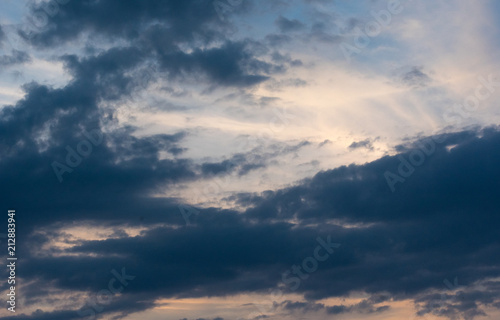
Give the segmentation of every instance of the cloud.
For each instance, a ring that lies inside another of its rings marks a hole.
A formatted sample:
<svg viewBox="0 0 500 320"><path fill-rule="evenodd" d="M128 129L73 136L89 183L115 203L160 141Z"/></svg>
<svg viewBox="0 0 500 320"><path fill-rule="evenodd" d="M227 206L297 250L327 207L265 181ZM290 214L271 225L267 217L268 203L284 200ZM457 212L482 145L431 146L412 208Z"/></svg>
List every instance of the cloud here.
<svg viewBox="0 0 500 320"><path fill-rule="evenodd" d="M183 153L178 144L186 135L182 131L171 135L161 134L137 139L132 135L137 128L111 129L116 121L114 110L101 109L98 102L103 99L112 100L127 94L133 84L132 78L124 75L125 70L134 70L139 59L135 58L133 49L115 49L90 59L80 59L70 56L66 57L67 66L74 75L74 80L63 88L56 89L43 85L32 83L25 86L26 96L14 106L6 106L1 111L0 147L4 156L0 161L3 179L12 181L12 185L30 194L33 202L25 203L21 194L12 195L11 204L29 212L40 212L24 226L27 230L57 221L64 222L75 218L66 214L69 203L79 206L83 215L89 214L90 219L100 216L105 219L106 215L92 214L96 204L105 198L117 217L125 218L129 213L141 211L133 199L166 183L195 176L189 160L176 158ZM103 143L93 147L91 153L71 172L63 173L63 183L59 182L51 165L54 161L66 165L69 153L68 149L77 150L79 144L87 140L86 132L98 132L103 138ZM52 205L51 214L41 212L44 201L50 201ZM175 155L173 159L159 159L162 151ZM89 195L91 202L79 197L83 194ZM89 194L88 185L95 185ZM113 204L122 203L112 209ZM27 184L33 177L37 178Z"/></svg>
<svg viewBox="0 0 500 320"><path fill-rule="evenodd" d="M280 46L287 43L291 42L293 40L288 35L278 34L270 34L265 37L266 42L271 46L275 47Z"/></svg>
<svg viewBox="0 0 500 320"><path fill-rule="evenodd" d="M431 80L431 79L427 74L423 72L423 67L412 67L411 71L406 72L402 75L401 76L401 82L405 85L411 87L423 87L427 85Z"/></svg>
<svg viewBox="0 0 500 320"><path fill-rule="evenodd" d="M4 55L0 56L0 66L5 67L11 66L13 65L20 64L31 61L30 55L25 52L16 50L12 50L12 54L10 55Z"/></svg>
<svg viewBox="0 0 500 320"><path fill-rule="evenodd" d="M4 32L2 27L0 24L0 46L1 44L2 43L6 36L5 37L5 32Z"/></svg>
<svg viewBox="0 0 500 320"><path fill-rule="evenodd" d="M371 140L369 139L364 139L366 140L351 143L351 145L349 145L349 149L368 148L366 149L373 150L373 145Z"/></svg>
<svg viewBox="0 0 500 320"><path fill-rule="evenodd" d="M500 220L492 214L498 206L496 197L488 196L500 189L496 176L498 168L494 160L499 152L500 133L494 129L486 129L478 136L478 132L465 132L449 135L446 141L458 145L449 152L445 144L436 146L436 150L399 189L397 194L391 193L383 176L384 171L396 167L399 161L397 156L383 158L361 166L352 165L322 172L296 186L245 199L254 206L242 214L229 210L201 209L194 226L187 227L173 219L164 220L179 227L161 226L149 229L134 237L81 241L70 248L57 250L58 255L38 256L36 247L26 250L25 267L26 281L37 281L40 286L50 284L61 289L98 291L107 275L89 270L109 270L115 266L126 266L129 273L137 276L138 281L126 288L131 296L147 294L150 298L220 296L272 289L282 278L282 272L301 261L311 252L316 237L329 235L342 246L320 269L303 282L298 291L311 300L344 296L356 290L372 294L372 300L351 306L324 306L327 313L355 312L368 313L385 311L387 306L372 306L387 300L379 294L398 300L411 298L427 300L425 293L429 290L440 290L443 278L458 274L468 281L464 285L469 287L497 274L498 258L490 253L497 249L496 232ZM180 215L174 206L168 207L168 202L135 197L131 203L125 195L144 194L150 187L143 155L140 161L128 161L122 174L115 176L107 174L104 188L75 189L61 197L65 208L76 202L80 213L71 217L72 224L91 219L137 226L161 220L154 218L154 211L162 212L165 217ZM50 201L51 218L42 212L44 223L64 224L64 217L58 214L60 204L48 195L59 190L46 183L44 189L51 188L42 198L34 199L36 211L16 201L18 210L24 212L28 220L40 215L45 202ZM127 191L127 178L136 170L141 170L142 183L135 184ZM155 151L142 148L146 140L139 145L120 150L154 155ZM464 303L463 312L482 311L481 306ZM475 294L461 296L468 302L487 302ZM97 193L107 201L101 202L94 200L90 207L83 202L88 196L97 200ZM1 191L14 200L15 184ZM47 243L55 235L48 234L36 241L40 244ZM121 193L119 198L111 196L107 189ZM147 273L141 272L143 263L148 264ZM497 301L499 297L494 294L489 301ZM178 141L179 137L167 137L171 141ZM33 219L40 226L41 219ZM100 169L94 164L92 171ZM108 213L99 216L104 209ZM151 306L143 305L143 311ZM293 217L294 225L288 222Z"/></svg>
<svg viewBox="0 0 500 320"><path fill-rule="evenodd" d="M31 40L34 45L45 47L64 44L88 33L97 33L102 37L121 38L129 44L128 52L131 62L139 53L143 60L157 60L161 71L165 72L172 79L188 75L195 80L201 75L206 77L205 81L215 85L244 87L258 84L268 79L267 75L278 72L283 72L283 66L270 64L256 58L256 52L252 52L250 41L230 41L225 35L227 24L219 19L212 3L196 0L184 1L180 3L176 1L166 1L159 3L154 1L134 2L124 5L117 0L102 2L86 1L82 2L72 1L64 5L59 6L58 13L48 18L47 27L39 30ZM32 15L44 14L40 6L32 5ZM120 63L110 60L110 65L119 65ZM192 48L191 52L186 52L185 46ZM118 45L114 50L119 51Z"/></svg>
<svg viewBox="0 0 500 320"><path fill-rule="evenodd" d="M193 52L188 54L178 51L165 54L159 57L160 68L168 72L171 77L177 77L187 74L197 75L198 73L202 73L208 77L207 81L221 85L228 86L252 86L269 79L260 73L269 74L278 72L282 72L283 68L278 65L274 65L255 59L252 53L245 49L249 43L243 43L227 42L221 47L203 50L197 49Z"/></svg>
<svg viewBox="0 0 500 320"><path fill-rule="evenodd" d="M33 43L40 46L50 46L60 44L76 38L87 32L98 34L112 38L117 37L130 40L140 39L143 30L147 30L151 22L163 24L168 21L168 27L162 30L166 32L164 35L165 39L169 39L173 46L177 43L194 41L195 37L200 36L210 40L218 36L217 26L221 26L223 22L219 19L212 3L198 0L189 0L180 2L173 0L158 2L149 0L143 1L133 1L124 5L121 1L112 0L108 1L71 1L58 7L58 13L51 16L46 15L43 9L43 3L32 4L31 9L33 14L45 15L47 22L45 28L41 29L33 39Z"/></svg>
<svg viewBox="0 0 500 320"><path fill-rule="evenodd" d="M299 31L305 28L304 24L299 21L296 19L290 20L282 16L280 16L276 19L275 23L278 27L281 32L284 33Z"/></svg>
<svg viewBox="0 0 500 320"><path fill-rule="evenodd" d="M297 78L293 79L286 79L275 81L277 80L271 80L266 86L267 89L271 91L280 91L284 89L282 88L293 87L298 88L307 86L307 81Z"/></svg>
<svg viewBox="0 0 500 320"><path fill-rule="evenodd" d="M310 144L307 140L294 145L280 144L273 144L269 146L268 151L264 148L258 147L245 154L240 153L234 155L229 159L218 162L206 162L201 165L201 173L205 176L211 177L209 176L237 173L238 176L242 176L247 174L251 171L268 167L272 160L288 154L294 153Z"/></svg>
<svg viewBox="0 0 500 320"><path fill-rule="evenodd" d="M347 313L352 313L352 312L364 314L381 313L386 311L390 309L390 306L384 305L386 306L374 306L372 299L367 299L369 300L364 300L357 304L347 306L343 305L339 305L328 307L326 309L327 314L331 314L335 315Z"/></svg>
<svg viewBox="0 0 500 320"><path fill-rule="evenodd" d="M280 303L280 307L281 307L285 310L295 311L299 310L303 312L304 313L317 311L325 308L324 304L319 303L305 302L297 302L299 301L294 302L289 300L287 300Z"/></svg>

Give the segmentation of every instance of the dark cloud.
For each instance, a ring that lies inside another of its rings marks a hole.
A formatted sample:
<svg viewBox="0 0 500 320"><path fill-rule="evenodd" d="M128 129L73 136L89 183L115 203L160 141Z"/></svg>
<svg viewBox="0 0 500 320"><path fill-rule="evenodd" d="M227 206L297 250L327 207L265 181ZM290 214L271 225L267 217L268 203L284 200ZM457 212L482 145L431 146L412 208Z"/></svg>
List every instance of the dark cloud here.
<svg viewBox="0 0 500 320"><path fill-rule="evenodd" d="M437 145L435 152L402 184L396 195L391 193L384 178L384 171L396 168L400 162L397 157L386 157L366 165L343 167L317 175L308 182L284 191L270 192L260 197L245 198L256 206L247 211L247 215L254 216L258 221L297 218L305 224L314 224L324 220L341 221L359 226L355 238L348 237L357 244L365 239L377 244L378 250L366 242L355 249L365 248L367 252L391 253L387 265L366 261L370 266L370 274L379 274L372 279L364 277L361 270L356 279L352 278L355 269L345 266L346 273L337 268L305 283L311 289L310 296L316 298L342 291L345 276L351 279L345 282L347 290L361 290L372 292L390 291L397 298L401 292L415 293L430 287L438 287L448 275L460 275L466 278L469 284L494 275L496 271L482 273L468 272L468 262L458 262L458 255L464 261L471 261L469 254L480 260L479 264L494 268L495 262L488 253L480 254L484 247L498 248L494 239L494 228L486 227L482 221L487 220L489 224L497 225L499 221L493 211L498 204L489 195L500 187L494 177L499 172L490 159L480 163L472 160L476 154L493 152L492 159L500 155L496 145L500 136L496 130L487 129L481 139L472 132L457 133L446 138L447 143L458 144L457 149L448 150L445 144ZM384 274L391 274L398 279L398 283L382 285L380 281ZM353 267L365 259L353 256L344 262ZM424 276L409 276L424 270L432 270L438 274ZM336 242L347 243L351 240L342 239L343 232L339 230L335 232L340 238ZM440 263L432 263L434 255L441 257ZM330 284L323 281L334 278ZM424 195L417 190L427 190ZM401 156L408 157L409 151ZM413 282L418 277L420 282Z"/></svg>
<svg viewBox="0 0 500 320"><path fill-rule="evenodd" d="M474 289L474 283L496 276L499 264L498 257L492 253L499 249L496 233L500 221L495 213L498 206L494 193L500 190L499 182L494 177L499 173L496 161L500 156L500 132L487 128L479 138L475 131L452 134L447 141L459 144L449 152L445 144L436 145L436 150L400 188L396 194L390 192L383 175L385 171L398 166L398 156L386 157L362 166L353 165L319 173L313 178L294 187L245 198L246 203L254 204L243 215L229 210L201 209L194 226L159 227L143 232L139 237L122 237L100 241L84 241L69 249L55 250L63 256L38 257L31 253L25 257L26 281L38 281L40 287L49 283L64 290L81 290L98 291L108 275L92 270L109 270L125 264L129 273L141 275L127 290L131 296L147 294L154 300L161 297L186 297L221 296L246 292L257 292L274 288L282 279L282 273L312 253L316 236L329 236L343 246L306 279L297 290L311 300L346 295L352 291L365 291L373 297L353 306L325 306L325 312L336 314L348 312L372 313L385 311L388 307L380 304L390 299L399 300L414 297L423 303L432 299L426 295L429 290L442 290L442 280L457 274L464 280L464 294L458 296L463 302L460 308L453 304L447 314L481 314L483 304L494 304L500 297L492 288L480 295ZM138 211L122 216L121 223L140 225L140 221L132 217L142 215L151 220L154 210L151 200L136 198L130 203L121 191L120 203L107 195L105 204L93 200L93 211L107 209L106 219L120 219L111 212L129 206ZM99 218L88 209L79 207L81 214L72 216L72 221ZM157 208L166 215L181 215L173 208L157 200ZM38 199L37 210L21 209L28 216L39 212L44 203L53 199ZM129 173L124 172L115 178L108 175L107 179L124 182ZM51 240L55 235L48 234L36 241L41 244ZM150 189L146 182L134 186L136 191ZM127 162L130 169L142 166L140 162ZM69 197L73 203L84 194L78 193ZM50 207L52 215L57 212L57 202ZM91 191L103 193L108 186ZM308 306L290 304L290 309ZM141 272L144 263L148 266L147 273ZM490 287L498 289L498 285L491 281ZM285 222L293 217L296 223ZM116 208L106 206L111 201ZM169 137L176 142L180 137ZM65 209L71 206L65 201ZM140 153L149 152L142 148Z"/></svg>
<svg viewBox="0 0 500 320"><path fill-rule="evenodd" d="M218 162L207 162L201 165L201 171L203 175L208 176L235 173L239 176L247 175L251 171L268 167L272 159L276 159L280 156L296 152L300 149L309 145L311 143L304 141L294 145L278 144L274 144L269 147L269 150L260 150L263 148L256 148L246 154L235 154L229 159Z"/></svg>
<svg viewBox="0 0 500 320"><path fill-rule="evenodd" d="M371 150L373 150L373 145L371 140L370 139L366 139L361 141L351 143L351 145L349 145L349 149L353 149L364 148Z"/></svg>
<svg viewBox="0 0 500 320"><path fill-rule="evenodd" d="M332 142L329 140L327 139L325 140L318 145L319 149L320 148L327 144L331 144Z"/></svg>
<svg viewBox="0 0 500 320"><path fill-rule="evenodd" d="M0 66L2 67L6 67L18 64L23 64L23 63L31 61L30 55L23 51L13 50L12 49L11 55L4 55L0 56Z"/></svg>
<svg viewBox="0 0 500 320"><path fill-rule="evenodd" d="M240 166L246 162L246 160L244 156L240 154L232 157L232 159L223 161L218 163L204 163L201 167L203 175L216 175L222 173L229 173L233 171L235 167Z"/></svg>
<svg viewBox="0 0 500 320"><path fill-rule="evenodd" d="M2 26L0 24L0 48L2 45L2 43L6 36L4 31L3 30Z"/></svg>
<svg viewBox="0 0 500 320"><path fill-rule="evenodd" d="M380 313L389 310L390 306L374 306L377 304L390 300L387 296L374 295L368 299L363 300L357 304L349 305L342 305L326 306L322 303L306 302L293 302L288 300L279 304L285 310L294 311L301 311L302 313L306 313L324 311L328 314L337 315L347 313L358 313L365 314Z"/></svg>
<svg viewBox="0 0 500 320"><path fill-rule="evenodd" d="M153 24L167 24L165 38L174 43L187 42L193 41L197 36L208 39L216 37L218 33L215 29L223 23L218 17L212 2L197 0L176 1L170 0L160 2L152 0L123 2L118 0L98 1L90 0L70 1L63 5L59 5L57 13L50 15L46 14L43 2L39 4L33 4L31 8L34 16L43 16L47 21L44 26L33 40L34 45L49 46L69 41L87 33L97 34L113 38L117 37L125 39L139 39L143 31Z"/></svg>
<svg viewBox="0 0 500 320"><path fill-rule="evenodd" d="M278 27L281 32L286 33L290 32L299 31L305 28L304 24L299 21L296 19L290 20L282 16L280 16L276 19L275 23Z"/></svg>
<svg viewBox="0 0 500 320"><path fill-rule="evenodd" d="M116 125L115 110L102 106L100 102L121 101L144 83L135 79L149 56L135 46L112 48L93 56L83 57L68 54L62 57L66 69L74 78L65 86L57 89L33 82L24 86L25 97L14 105L4 107L1 111L0 147L5 156L0 160L1 178L12 182L1 190L10 198L9 206L23 213L25 220L19 236L30 240L33 250L24 258L45 261L49 269L40 272L33 269L26 269L26 278L39 282L41 287L53 287L52 282L57 281L56 286L69 291L81 289L96 293L106 280L106 276L93 270L106 270L129 263L118 256L91 258L83 256L55 261L51 255L64 252L57 248L42 251L42 246L56 237L64 236L59 228L76 222L90 225L128 226L154 225L162 222L175 225L185 225L175 200L150 197L151 193L179 180L188 181L197 177L189 160L176 158L185 150L178 144L187 136L185 132L169 135L156 135L139 138L134 136L135 128L110 129ZM119 311L125 314L151 308L151 304L140 302L148 297L143 294L169 295L161 284L151 291L146 286L134 289L106 308L103 314L112 314ZM29 319L75 319L76 309L50 312L38 311L28 316L20 316ZM80 157L79 164L70 167L68 159L75 159L75 151L82 142L102 140L102 142L92 142L90 154ZM37 305L44 290L26 290L32 305ZM258 162L242 162L239 171L243 174L259 166ZM52 165L55 161L72 171L63 171L60 183ZM193 56L201 61L215 57L224 52L210 51L204 57L201 51ZM273 149L269 156L295 151L297 146ZM269 68L249 60L248 70L257 70ZM46 272L60 268L59 262L66 265L68 274L57 272L50 275ZM128 239L120 228L112 233L121 240ZM160 152L170 153L175 159L160 159ZM21 190L31 197L27 203L24 196L15 190ZM151 283L162 276L152 273ZM140 300L133 294L137 290L142 291ZM164 272L159 259L157 271ZM214 276L225 274L213 269ZM45 281L39 278L43 272L47 277ZM137 273L137 264L129 268ZM219 76L213 66L213 77Z"/></svg>
<svg viewBox="0 0 500 320"><path fill-rule="evenodd" d="M287 43L291 42L293 40L288 35L278 34L270 34L265 37L266 42L271 46L274 47L280 46Z"/></svg>
<svg viewBox="0 0 500 320"><path fill-rule="evenodd" d="M364 300L359 303L354 305L344 306L346 305L339 305L328 307L326 307L326 311L328 314L332 314L336 315L346 313L352 313L352 312L364 314L380 313L388 310L391 308L388 306L374 306L372 301L368 300Z"/></svg>
<svg viewBox="0 0 500 320"><path fill-rule="evenodd" d="M401 82L405 85L411 87L423 87L427 85L431 80L431 79L427 74L423 72L423 67L418 67L416 66L411 68L411 70L401 75Z"/></svg>
<svg viewBox="0 0 500 320"><path fill-rule="evenodd" d="M7 316L0 318L3 320L13 320L17 319L26 320L72 320L91 319L94 315L98 320L101 315L112 314L114 319L122 319L130 314L154 307L154 303L146 301L147 295L140 298L136 296L130 295L125 292L118 298L120 299L112 297L110 302L105 304L94 304L99 310L93 309L88 305L79 305L74 309L57 310L50 312L46 312L40 309L28 315L24 313L19 314L17 311L15 316ZM105 280L103 283L105 288L108 286ZM94 303L98 302L94 297ZM47 291L45 294L49 294Z"/></svg>
<svg viewBox="0 0 500 320"><path fill-rule="evenodd" d="M208 77L207 81L220 85L231 86L252 86L269 79L260 73L269 74L285 71L280 65L272 65L257 59L246 49L246 43L228 42L221 47L203 50L197 48L194 52L187 54L179 51L165 54L159 58L160 68L168 72L171 77L177 77L189 74L197 74L202 73Z"/></svg>
<svg viewBox="0 0 500 320"><path fill-rule="evenodd" d="M58 13L48 17L47 26L39 30L31 40L34 45L46 47L64 43L89 34L99 34L102 39L107 37L123 39L130 44L130 59L140 53L142 59L157 60L161 71L171 79L189 75L191 80L198 79L200 75L205 76L205 80L213 85L232 86L253 86L268 79L267 75L285 70L283 66L270 64L256 58L258 54L251 49L249 41L233 42L226 39L225 34L230 27L227 22L223 22L218 16L213 3L199 0L181 1L130 1L125 5L120 1L88 1L72 1L58 7ZM32 10L34 16L44 14L43 5L33 5ZM199 47L215 43L220 44L203 50ZM185 46L193 48L189 54L185 50ZM121 62L108 61L118 66ZM131 50L136 50L135 55ZM101 67L106 68L104 63Z"/></svg>
<svg viewBox="0 0 500 320"><path fill-rule="evenodd" d="M288 300L285 301L279 304L283 309L293 311L299 310L305 313L312 312L313 312L324 309L325 308L324 304L319 303L307 302L295 302Z"/></svg>
<svg viewBox="0 0 500 320"><path fill-rule="evenodd" d="M271 57L274 62L281 63L287 63L291 66L302 66L303 64L301 60L299 59L292 59L289 54L281 54L280 52L276 51L271 55Z"/></svg>
<svg viewBox="0 0 500 320"><path fill-rule="evenodd" d="M195 176L189 161L184 159L160 159L160 152L164 151L176 156L182 155L182 148L177 145L186 134L182 132L171 135L157 135L138 139L132 135L135 129L131 127L108 131L116 122L114 111L100 108L99 101L117 99L127 95L133 83L131 76L125 76L126 71L133 71L140 60L133 49L113 49L96 57L85 59L69 56L65 58L67 67L74 76L74 80L64 87L56 89L34 83L25 86L26 96L13 106L6 106L1 110L0 145L3 156L0 162L2 178L11 181L11 186L30 194L32 201L26 202L22 194L13 192L14 189L2 188L8 194L12 194L11 205L34 215L25 225L26 230L57 221L62 222L76 218L66 214L68 206L76 208L90 219L101 217L105 219L110 216L98 214L100 204L108 203L111 216L123 217L142 210L133 199L170 182ZM54 162L67 166L69 150L77 150L79 144L89 140L88 133L102 137L103 143L93 145L90 155L82 158L79 165L61 174L63 182L59 182L53 167ZM46 201L51 204L50 214L44 211L47 206L40 204ZM91 193L88 188L93 185Z"/></svg>
<svg viewBox="0 0 500 320"><path fill-rule="evenodd" d="M451 319L474 319L477 317L488 316L480 307L479 304L486 306L493 306L499 294L498 288L494 289L487 285L482 290L478 290L463 288L458 288L459 290L455 292L443 293L429 293L421 295L415 302L418 310L418 315L422 316L430 314ZM490 281L490 283L494 283L496 281ZM499 285L497 281L495 285Z"/></svg>

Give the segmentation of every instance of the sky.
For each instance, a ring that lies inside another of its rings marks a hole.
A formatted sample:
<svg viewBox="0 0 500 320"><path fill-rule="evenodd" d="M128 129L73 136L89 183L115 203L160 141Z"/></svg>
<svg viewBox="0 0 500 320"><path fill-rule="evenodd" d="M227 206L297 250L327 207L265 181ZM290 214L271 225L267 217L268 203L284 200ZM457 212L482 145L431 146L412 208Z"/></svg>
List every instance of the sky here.
<svg viewBox="0 0 500 320"><path fill-rule="evenodd" d="M500 97L500 3L493 0L163 0L3 0L0 4L0 183L1 206L0 231L1 289L5 301L0 309L0 320L71 320L75 319L174 320L306 319L319 320L475 320L500 318L500 199L500 110L497 105ZM7 302L12 284L8 284L8 210L15 210L16 257L15 308Z"/></svg>

